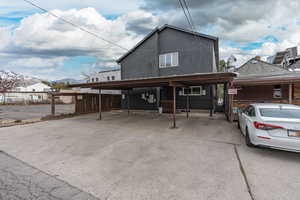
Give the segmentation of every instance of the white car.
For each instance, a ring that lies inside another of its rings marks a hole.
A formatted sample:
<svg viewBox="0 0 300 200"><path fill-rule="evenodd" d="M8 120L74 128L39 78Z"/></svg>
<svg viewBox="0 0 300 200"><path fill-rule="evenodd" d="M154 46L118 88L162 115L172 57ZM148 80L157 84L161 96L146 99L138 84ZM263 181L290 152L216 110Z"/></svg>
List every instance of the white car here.
<svg viewBox="0 0 300 200"><path fill-rule="evenodd" d="M245 141L248 146L263 146L278 149L296 152L300 152L300 106L293 105L287 104L251 104L246 108L239 112L239 118L238 125L241 131L245 136Z"/></svg>

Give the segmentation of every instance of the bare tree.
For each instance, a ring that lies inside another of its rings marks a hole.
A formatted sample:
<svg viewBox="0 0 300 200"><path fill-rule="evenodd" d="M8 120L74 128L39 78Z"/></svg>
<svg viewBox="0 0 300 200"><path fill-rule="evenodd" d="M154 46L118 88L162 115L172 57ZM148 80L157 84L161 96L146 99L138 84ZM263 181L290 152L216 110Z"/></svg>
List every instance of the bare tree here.
<svg viewBox="0 0 300 200"><path fill-rule="evenodd" d="M82 76L84 80L88 82L90 79L90 75L86 74L88 73L82 72L81 73L81 78Z"/></svg>
<svg viewBox="0 0 300 200"><path fill-rule="evenodd" d="M7 71L0 71L0 93L2 94L3 98L3 102L5 105L6 95L7 91L14 89L20 81L21 79L19 75L13 72Z"/></svg>

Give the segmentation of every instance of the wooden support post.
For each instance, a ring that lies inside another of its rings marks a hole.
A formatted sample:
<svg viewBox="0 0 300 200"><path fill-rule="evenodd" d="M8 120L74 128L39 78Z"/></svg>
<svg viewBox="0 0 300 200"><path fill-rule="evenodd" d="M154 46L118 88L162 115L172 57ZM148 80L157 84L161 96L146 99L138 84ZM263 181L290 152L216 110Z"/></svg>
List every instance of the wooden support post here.
<svg viewBox="0 0 300 200"><path fill-rule="evenodd" d="M233 113L233 96L232 94L228 94L228 89L232 88L232 85L230 84L228 84L227 91L226 90L229 100L228 98L229 103L228 101L229 107L229 112L228 110L229 114L228 112L229 116L229 121L232 122L233 122L233 116L234 118Z"/></svg>
<svg viewBox="0 0 300 200"><path fill-rule="evenodd" d="M289 104L292 104L293 102L293 84L289 84Z"/></svg>
<svg viewBox="0 0 300 200"><path fill-rule="evenodd" d="M171 128L176 128L176 88L177 87L173 86L173 127Z"/></svg>
<svg viewBox="0 0 300 200"><path fill-rule="evenodd" d="M211 118L213 115L213 109L214 99L213 101L214 98L213 85L210 86L211 101L210 115Z"/></svg>
<svg viewBox="0 0 300 200"><path fill-rule="evenodd" d="M186 98L186 114L187 120L189 117L189 110L190 112L189 104L189 96L187 93Z"/></svg>
<svg viewBox="0 0 300 200"><path fill-rule="evenodd" d="M129 88L127 91L127 110L129 116L130 110L130 97Z"/></svg>
<svg viewBox="0 0 300 200"><path fill-rule="evenodd" d="M78 111L77 106L78 108L78 104L77 95L74 96L75 104L75 109L74 113L76 114Z"/></svg>
<svg viewBox="0 0 300 200"><path fill-rule="evenodd" d="M102 120L102 100L101 89L99 89L99 114L98 119L101 120Z"/></svg>
<svg viewBox="0 0 300 200"><path fill-rule="evenodd" d="M51 98L51 115L54 116L55 116L55 97L52 93Z"/></svg>

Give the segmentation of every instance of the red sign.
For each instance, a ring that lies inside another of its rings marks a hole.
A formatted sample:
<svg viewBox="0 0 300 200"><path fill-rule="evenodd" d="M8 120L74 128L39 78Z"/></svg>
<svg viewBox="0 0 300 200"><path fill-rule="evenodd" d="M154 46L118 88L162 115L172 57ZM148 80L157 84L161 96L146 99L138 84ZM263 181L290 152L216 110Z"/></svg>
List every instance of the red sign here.
<svg viewBox="0 0 300 200"><path fill-rule="evenodd" d="M228 89L228 94L233 95L237 95L237 88L230 88L232 89Z"/></svg>

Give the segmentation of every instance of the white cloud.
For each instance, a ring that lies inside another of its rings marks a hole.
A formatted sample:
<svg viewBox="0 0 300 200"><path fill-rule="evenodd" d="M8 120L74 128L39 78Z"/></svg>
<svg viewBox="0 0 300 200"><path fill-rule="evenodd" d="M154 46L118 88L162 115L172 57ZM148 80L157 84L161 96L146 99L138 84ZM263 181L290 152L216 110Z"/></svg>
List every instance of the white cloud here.
<svg viewBox="0 0 300 200"><path fill-rule="evenodd" d="M23 69L25 67L31 67L48 68L55 67L62 64L62 62L70 58L78 56L93 56L97 57L99 66L116 66L115 59L119 58L125 51L104 41L63 22L56 18L46 13L43 14L37 14L24 18L16 29L12 30L2 28L0 31L0 56L6 57L7 61L5 67L10 67ZM140 33L137 33L136 30L150 30L158 22L158 18L144 11L137 11L124 15L112 20L107 19L100 14L93 8L84 8L82 9L73 9L65 11L59 10L52 10L53 13L98 35L128 49L135 45L144 36ZM136 22L134 26L130 26L132 22Z"/></svg>

